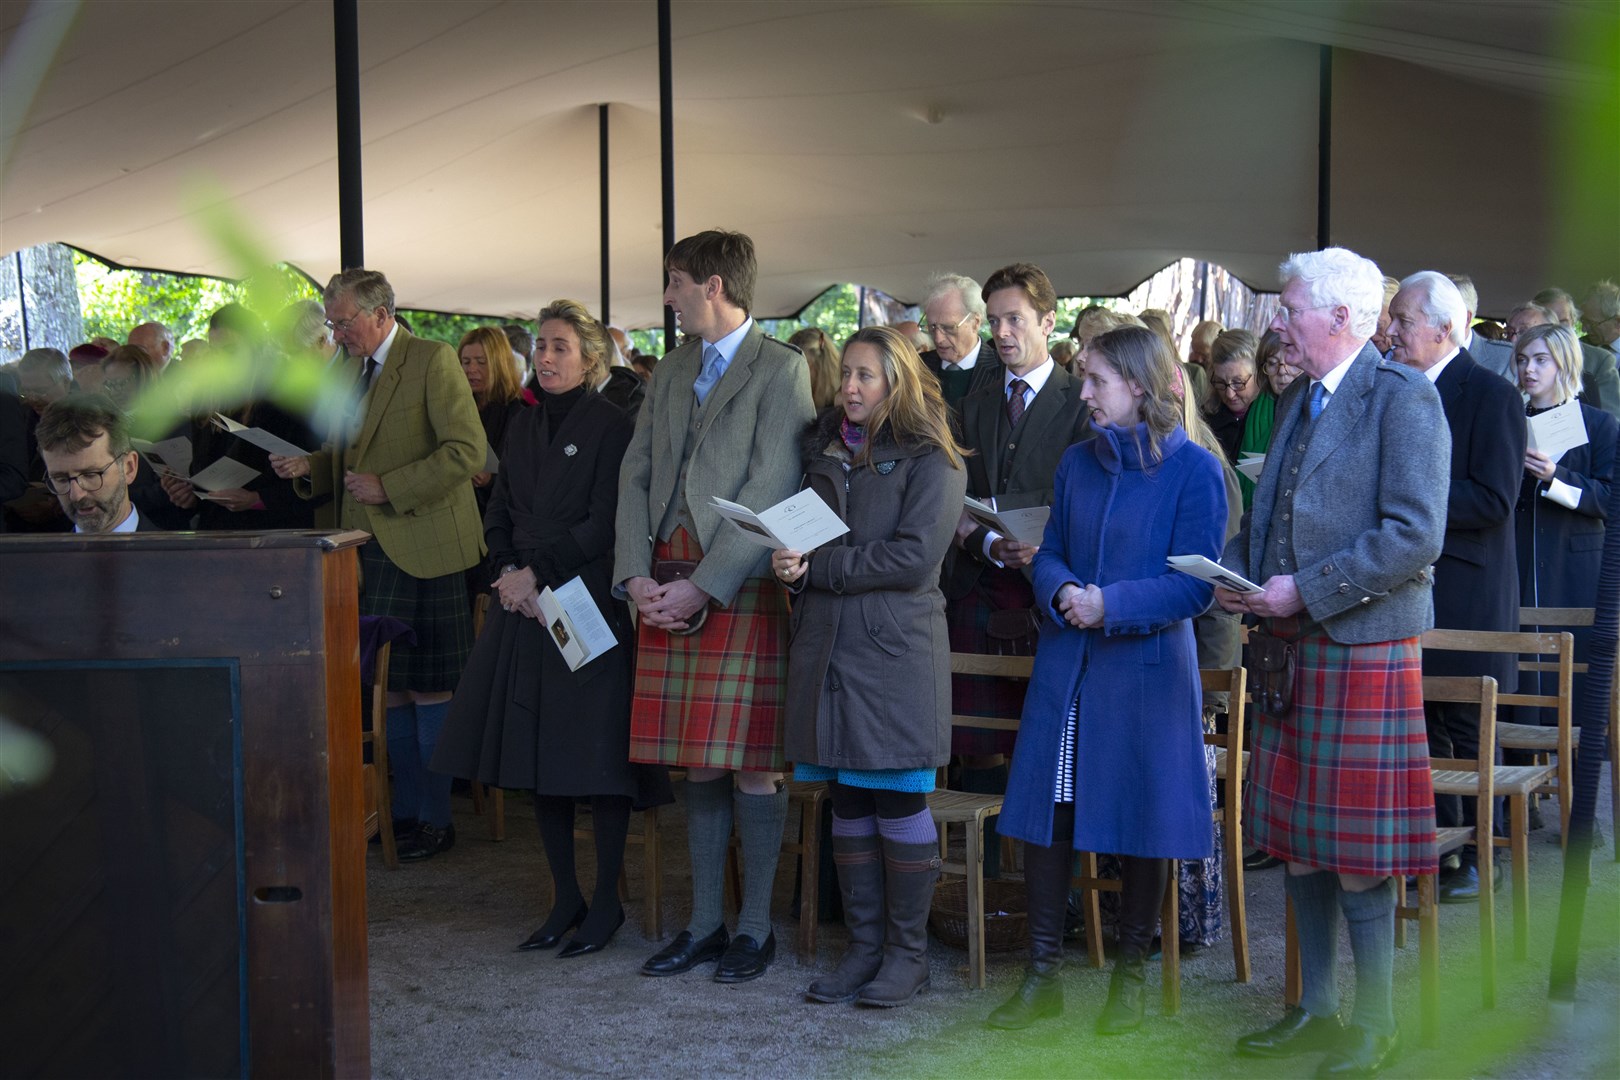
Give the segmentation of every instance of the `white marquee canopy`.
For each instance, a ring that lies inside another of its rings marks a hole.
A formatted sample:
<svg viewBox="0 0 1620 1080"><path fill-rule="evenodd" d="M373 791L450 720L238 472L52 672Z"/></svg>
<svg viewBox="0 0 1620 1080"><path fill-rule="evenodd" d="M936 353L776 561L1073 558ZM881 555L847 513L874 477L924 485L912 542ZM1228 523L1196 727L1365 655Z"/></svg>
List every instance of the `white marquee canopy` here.
<svg viewBox="0 0 1620 1080"><path fill-rule="evenodd" d="M1570 29L1613 24L1612 1L1374 3L1154 0L1047 3L675 0L672 11L677 236L717 225L748 231L759 246L758 314L791 314L834 282L855 281L916 301L933 270L979 275L1020 258L1042 264L1062 294L1119 295L1183 254L1222 264L1259 289L1273 288L1280 256L1316 246L1319 46L1332 46L1331 239L1369 254L1397 276L1427 266L1474 275L1485 311L1499 311L1553 281L1575 290L1620 266L1620 193L1590 221L1591 240L1570 246L1554 135L1561 118L1613 89L1615 70L1583 63ZM610 104L612 317L625 326L660 323L660 174L656 5L650 0L521 2L368 0L359 5L366 258L394 280L403 307L530 316L545 299L572 295L599 309L598 103ZM86 2L33 97L6 92L0 250L62 240L126 265L229 276L240 269L193 217L198 180L222 192L274 256L324 280L340 263L331 5L323 0ZM4 0L0 16L8 92L33 61L50 5Z"/></svg>

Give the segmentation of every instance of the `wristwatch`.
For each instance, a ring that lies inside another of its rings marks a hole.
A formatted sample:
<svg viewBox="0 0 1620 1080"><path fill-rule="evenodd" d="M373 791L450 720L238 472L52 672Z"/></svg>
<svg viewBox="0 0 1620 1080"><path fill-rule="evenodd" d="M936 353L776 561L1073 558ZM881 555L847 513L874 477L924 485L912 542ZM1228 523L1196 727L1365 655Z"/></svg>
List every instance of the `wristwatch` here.
<svg viewBox="0 0 1620 1080"><path fill-rule="evenodd" d="M520 569L518 565L510 563L501 568L499 576L503 578L506 574L514 572Z"/></svg>

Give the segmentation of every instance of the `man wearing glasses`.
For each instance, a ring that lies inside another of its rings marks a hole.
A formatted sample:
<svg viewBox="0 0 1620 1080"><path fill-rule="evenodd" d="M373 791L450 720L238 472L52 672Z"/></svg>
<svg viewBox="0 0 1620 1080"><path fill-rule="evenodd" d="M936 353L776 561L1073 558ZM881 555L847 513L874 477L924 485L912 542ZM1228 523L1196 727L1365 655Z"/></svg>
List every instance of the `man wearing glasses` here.
<svg viewBox="0 0 1620 1080"><path fill-rule="evenodd" d="M979 284L969 277L953 273L935 275L930 282L930 290L923 305L925 316L920 326L933 342L933 348L920 354L924 364L939 380L946 401L959 416L961 403L967 394L1000 383L1002 365L996 357L994 348L985 348L979 332L985 318L986 307Z"/></svg>
<svg viewBox="0 0 1620 1080"><path fill-rule="evenodd" d="M141 517L130 498L129 489L140 467L120 412L110 398L98 393L67 396L49 405L37 423L36 436L45 468L45 483L58 500L79 533L120 533L161 530Z"/></svg>

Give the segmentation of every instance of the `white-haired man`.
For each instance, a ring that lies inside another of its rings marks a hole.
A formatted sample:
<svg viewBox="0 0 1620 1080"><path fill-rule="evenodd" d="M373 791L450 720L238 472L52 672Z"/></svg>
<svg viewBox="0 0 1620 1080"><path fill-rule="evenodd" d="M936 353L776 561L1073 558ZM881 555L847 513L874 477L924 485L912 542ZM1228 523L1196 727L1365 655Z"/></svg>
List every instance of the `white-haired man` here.
<svg viewBox="0 0 1620 1080"><path fill-rule="evenodd" d="M158 363L160 370L168 366L174 355L175 343L171 330L161 322L151 321L139 325L130 331L127 343L141 348Z"/></svg>
<svg viewBox="0 0 1620 1080"><path fill-rule="evenodd" d="M1394 360L1426 375L1440 396L1451 438L1450 473L1443 552L1436 565L1435 625L1450 629L1515 632L1519 625L1519 596L1514 515L1524 467L1527 434L1522 401L1516 386L1490 376L1460 345L1466 334L1466 301L1448 277L1430 270L1407 276L1391 305ZM1431 757L1472 759L1478 752L1478 711L1464 703L1428 702L1425 707ZM1517 686L1516 655L1429 651L1423 655L1423 673L1432 676L1493 676L1499 686ZM1453 903L1477 900L1480 886L1473 849L1466 849L1455 866L1445 866L1440 882L1440 900ZM1441 828L1473 824L1473 802L1444 795L1436 797L1436 822Z"/></svg>
<svg viewBox="0 0 1620 1080"><path fill-rule="evenodd" d="M1617 361L1615 353L1599 344L1584 340L1580 342L1583 366L1581 396L1584 402L1620 418L1620 376L1617 372ZM1577 310L1572 295L1561 288L1551 287L1537 294L1533 299L1550 310L1561 325L1575 331Z"/></svg>
<svg viewBox="0 0 1620 1080"><path fill-rule="evenodd" d="M985 320L986 308L979 283L962 274L946 273L932 277L924 307L923 331L932 339L933 348L920 354L924 363L938 378L947 403L959 414L962 400L968 393L1000 383L1002 366L993 348L985 348L979 332Z"/></svg>
<svg viewBox="0 0 1620 1080"><path fill-rule="evenodd" d="M1465 308L1461 346L1478 365L1517 385L1517 370L1511 345L1506 342L1488 339L1474 332L1472 328L1478 309L1478 292L1472 278L1465 274L1449 274L1448 278L1458 290Z"/></svg>
<svg viewBox="0 0 1620 1080"><path fill-rule="evenodd" d="M1245 816L1252 845L1288 863L1285 887L1295 909L1303 986L1301 1003L1270 1028L1240 1038L1239 1054L1278 1058L1325 1051L1318 1075L1373 1075L1394 1054L1397 1032L1393 1003L1395 874L1435 872L1436 852L1432 785L1423 719L1420 634L1431 625L1431 564L1441 549L1449 455L1438 394L1419 373L1382 361L1372 344L1385 294L1377 265L1341 247L1292 256L1282 267L1281 306L1270 327L1280 338L1282 360L1304 372L1279 398L1270 451L1242 530L1228 543L1222 562L1264 586L1258 595L1215 590L1224 609L1260 617L1251 646L1279 638L1295 651L1295 679L1274 688L1292 697L1257 706ZM1348 926L1357 976L1350 1031L1340 1020L1335 966L1341 913Z"/></svg>

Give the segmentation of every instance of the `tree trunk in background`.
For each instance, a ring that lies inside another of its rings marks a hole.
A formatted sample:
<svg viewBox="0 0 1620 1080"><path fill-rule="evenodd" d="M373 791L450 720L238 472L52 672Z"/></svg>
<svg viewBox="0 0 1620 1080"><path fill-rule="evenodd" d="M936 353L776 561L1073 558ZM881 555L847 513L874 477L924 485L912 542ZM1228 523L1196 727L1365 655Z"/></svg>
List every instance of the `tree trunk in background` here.
<svg viewBox="0 0 1620 1080"><path fill-rule="evenodd" d="M52 347L66 352L84 340L83 322L74 263L70 249L60 244L45 244L20 251L21 282L19 278L19 253L9 253L0 260L0 362L11 362L31 348ZM24 291L19 303L19 284ZM26 341L24 330L24 311L26 315Z"/></svg>

